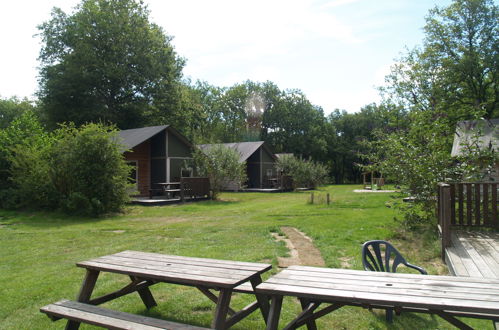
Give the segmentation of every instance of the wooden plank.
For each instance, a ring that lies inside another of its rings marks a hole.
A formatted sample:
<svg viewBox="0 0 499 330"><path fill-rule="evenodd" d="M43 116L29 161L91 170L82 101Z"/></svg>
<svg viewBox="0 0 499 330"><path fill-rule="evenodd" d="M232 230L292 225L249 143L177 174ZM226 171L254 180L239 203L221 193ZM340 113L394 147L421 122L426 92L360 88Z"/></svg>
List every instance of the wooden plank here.
<svg viewBox="0 0 499 330"><path fill-rule="evenodd" d="M458 233L457 238L460 244L466 251L477 268L483 277L491 278L495 277L494 273L492 272L483 258L466 238L461 236Z"/></svg>
<svg viewBox="0 0 499 330"><path fill-rule="evenodd" d="M409 300L415 297L424 297L432 299L451 299L473 301L479 303L483 301L496 301L499 305L499 291L486 293L482 290L471 289L459 292L448 290L444 287L426 286L425 285L408 288L397 285L397 283L383 282L368 282L369 285L360 285L359 281L335 281L335 278L323 278L322 281L312 280L307 280L307 277L296 277L286 278L282 277L278 278L273 277L264 283L277 285L307 287L328 290L332 290L356 292L358 294L383 294L404 297Z"/></svg>
<svg viewBox="0 0 499 330"><path fill-rule="evenodd" d="M486 182L482 184L483 188L483 192L482 196L483 204L483 225L488 226L490 225L489 214L489 186Z"/></svg>
<svg viewBox="0 0 499 330"><path fill-rule="evenodd" d="M457 254L454 247L450 247L446 249L446 263L452 275L457 276L464 276L468 277L470 276L460 257Z"/></svg>
<svg viewBox="0 0 499 330"><path fill-rule="evenodd" d="M480 184L477 183L475 184L474 185L475 190L474 188L475 197L474 195L475 209L474 207L475 215L475 221L474 225L476 226L480 226L481 224L481 202L480 204L481 198L481 193L480 188L481 188Z"/></svg>
<svg viewBox="0 0 499 330"><path fill-rule="evenodd" d="M237 278L253 276L256 272L244 270L232 269L205 266L200 266L182 263L177 263L174 261L168 263L149 260L143 260L110 256L94 259L95 262L107 263L126 266L137 267L142 267L146 269L152 269L173 271L185 273L195 273L197 274L202 273L208 276L219 276L224 277Z"/></svg>
<svg viewBox="0 0 499 330"><path fill-rule="evenodd" d="M450 210L449 208L450 214L450 223L454 225L456 224L456 213L455 206L456 202L455 198L456 196L455 189L455 185L453 184L451 184L449 188L450 190Z"/></svg>
<svg viewBox="0 0 499 330"><path fill-rule="evenodd" d="M486 241L495 251L499 252L499 233L495 233L490 232L486 233L478 233L475 235L480 235L480 239Z"/></svg>
<svg viewBox="0 0 499 330"><path fill-rule="evenodd" d="M467 224L468 226L472 226L473 222L472 221L472 210L473 206L472 201L472 186L470 183L466 183L468 184L465 184L466 190L466 200L467 220Z"/></svg>
<svg viewBox="0 0 499 330"><path fill-rule="evenodd" d="M215 265L220 266L224 265L230 268L234 268L258 271L260 272L264 272L268 270L272 267L270 264L249 262L245 262L228 260L212 259L208 258L188 257L161 254L159 253L152 253L148 252L132 251L127 250L114 254L116 256L121 256L136 257L140 259L149 259L153 260L156 259L160 261L165 260L169 260L174 259L178 261L185 261L191 263L198 262L203 263L209 265Z"/></svg>
<svg viewBox="0 0 499 330"><path fill-rule="evenodd" d="M463 188L463 184L457 184L458 190L458 204L459 220L459 224L462 225L464 224L464 205Z"/></svg>
<svg viewBox="0 0 499 330"><path fill-rule="evenodd" d="M230 279L234 281L238 281L242 280L247 279L253 275L253 274L249 272L243 275L239 274L228 274L224 276L223 272L217 272L216 269L214 271L206 270L205 269L201 270L191 269L187 267L175 267L174 264L162 266L142 264L143 263L125 262L121 261L117 262L112 260L102 260L96 260L91 263L95 264L98 263L102 265L107 265L107 267L120 266L118 267L128 268L131 270L141 270L146 274L150 271L163 272L169 274L170 277L172 274L176 274L176 276L183 276L188 277L192 275L195 276L204 276L214 278L223 278Z"/></svg>
<svg viewBox="0 0 499 330"><path fill-rule="evenodd" d="M461 243L456 233L457 232L452 232L452 244L456 253L461 260L467 271L470 277L482 277L482 274L473 260Z"/></svg>
<svg viewBox="0 0 499 330"><path fill-rule="evenodd" d="M298 271L291 269L287 269L284 273L282 272L275 275L271 278L279 278L289 276L305 277L311 281L315 278L318 281L324 281L324 278L332 278L336 281L342 280L355 282L359 285L374 285L374 283L390 283L402 286L406 285L425 286L440 286L450 290L457 290L470 288L480 290L478 289L492 290L499 294L499 281L497 280L478 278L482 282L478 282L476 278L461 278L451 277L445 280L434 280L435 276L429 275L422 276L417 274L415 278L400 276L374 276L374 274L388 275L393 273L361 271L357 272L368 274L344 273L328 273L308 271ZM405 274L397 273L397 275L407 275ZM372 273L373 276L368 276Z"/></svg>
<svg viewBox="0 0 499 330"><path fill-rule="evenodd" d="M290 270L307 271L320 273L341 274L349 274L361 277L361 278L370 277L390 278L392 280L401 278L412 279L415 281L433 281L446 283L447 282L464 282L470 285L473 283L482 283L495 285L499 284L499 280L488 279L484 279L480 277L463 278L451 276L429 275L414 274L398 273L371 272L365 271L354 270L306 266L290 266L286 271Z"/></svg>
<svg viewBox="0 0 499 330"><path fill-rule="evenodd" d="M187 330L202 329L206 329L200 327L192 326L149 317L110 310L95 306L66 300L63 300L43 307L39 310L44 313L73 320L77 322L82 322L111 329L131 329L144 330L167 329L183 329Z"/></svg>
<svg viewBox="0 0 499 330"><path fill-rule="evenodd" d="M347 276L340 274L333 276L312 276L304 274L298 274L295 272L286 272L283 274L273 276L269 283L276 283L279 281L285 282L289 280L298 281L304 281L318 287L329 284L349 286L355 286L362 290L375 290L379 287L382 291L390 289L399 290L405 289L410 290L424 290L432 294L443 294L467 295L471 292L478 294L492 294L499 297L499 286L493 287L484 285L477 288L476 284L472 286L466 286L465 283L459 283L455 287L453 283L445 283L439 282L437 283L429 281L425 283L415 283L412 281L406 281L402 282L389 279L385 280L377 278L370 280L351 276Z"/></svg>
<svg viewBox="0 0 499 330"><path fill-rule="evenodd" d="M182 274L171 272L152 270L114 265L88 261L83 265L88 269L92 269L140 277L146 279L152 279L167 282L181 284L194 285L192 286L203 285L223 288L221 287L231 288L244 282L247 280L239 280L217 277L210 277L201 275L187 274Z"/></svg>
<svg viewBox="0 0 499 330"><path fill-rule="evenodd" d="M491 185L492 193L492 204L491 202L492 210L492 226L496 228L499 228L499 222L497 209L498 205L497 193L498 191L498 185L495 183Z"/></svg>
<svg viewBox="0 0 499 330"><path fill-rule="evenodd" d="M494 277L499 279L499 252L494 249L487 241L480 238L479 236L467 234L466 236L462 235L472 247L472 248L476 250L486 264L491 273L493 273Z"/></svg>
<svg viewBox="0 0 499 330"><path fill-rule="evenodd" d="M394 307L410 307L436 310L455 311L460 311L472 314L477 313L499 315L499 300L491 301L482 301L462 299L440 298L435 298L427 296L408 296L396 294L386 294L374 292L365 292L308 287L299 285L288 285L272 284L267 281L258 286L257 291L265 294L274 295L289 295L299 297L308 298L313 301L330 302L342 302L346 304L359 304Z"/></svg>

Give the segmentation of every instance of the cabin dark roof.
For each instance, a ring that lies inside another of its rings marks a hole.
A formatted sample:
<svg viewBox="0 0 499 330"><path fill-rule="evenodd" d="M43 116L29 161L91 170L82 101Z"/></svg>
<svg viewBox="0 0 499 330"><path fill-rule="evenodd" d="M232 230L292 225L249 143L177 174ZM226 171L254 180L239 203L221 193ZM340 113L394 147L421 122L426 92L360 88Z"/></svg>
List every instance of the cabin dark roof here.
<svg viewBox="0 0 499 330"><path fill-rule="evenodd" d="M125 145L127 149L131 149L136 146L149 139L155 135L169 127L169 125L162 125L160 126L155 126L140 128L131 129L123 130L119 132L119 136L122 141L120 142Z"/></svg>
<svg viewBox="0 0 499 330"><path fill-rule="evenodd" d="M458 156L463 154L463 145L472 142L475 136L477 137L478 146L482 149L492 149L499 152L499 119L493 119L489 120L478 120L464 121L457 123L456 132L454 139L451 156Z"/></svg>
<svg viewBox="0 0 499 330"><path fill-rule="evenodd" d="M202 150L208 150L215 146L222 145L229 148L233 149L239 152L240 156L239 162L244 162L256 151L262 146L268 151L271 156L275 159L275 155L265 146L264 141L258 141L254 142L241 142L235 143L213 144L203 144L197 146Z"/></svg>

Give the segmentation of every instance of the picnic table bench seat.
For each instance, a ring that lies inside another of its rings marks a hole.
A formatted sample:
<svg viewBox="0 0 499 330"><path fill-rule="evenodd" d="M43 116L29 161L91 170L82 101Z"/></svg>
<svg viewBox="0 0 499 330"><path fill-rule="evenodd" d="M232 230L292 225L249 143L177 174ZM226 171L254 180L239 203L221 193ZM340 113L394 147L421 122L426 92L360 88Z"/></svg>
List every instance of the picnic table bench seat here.
<svg viewBox="0 0 499 330"><path fill-rule="evenodd" d="M92 305L68 300L62 300L55 303L42 307L40 311L46 314L55 321L61 318L88 324L99 326L110 329L123 329L146 330L164 329L175 330L189 330L208 329L205 328L168 321L139 315L131 314L123 312L110 310Z"/></svg>

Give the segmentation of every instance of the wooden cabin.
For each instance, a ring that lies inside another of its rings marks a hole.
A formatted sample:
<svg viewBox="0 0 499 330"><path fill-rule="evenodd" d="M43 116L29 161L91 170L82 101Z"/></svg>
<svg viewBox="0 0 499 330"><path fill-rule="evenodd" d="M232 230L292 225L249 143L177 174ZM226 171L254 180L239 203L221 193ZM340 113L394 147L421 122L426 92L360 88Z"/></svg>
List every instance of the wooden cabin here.
<svg viewBox="0 0 499 330"><path fill-rule="evenodd" d="M277 180L277 174L275 166L277 158L262 140L255 142L226 143L221 145L236 150L240 156L239 161L242 163L246 163L246 171L248 179L246 183L248 188L269 188L272 184L272 180ZM197 146L202 150L207 150L217 145L218 144L204 144ZM242 187L237 187L228 182L225 188L228 190L238 190Z"/></svg>
<svg viewBox="0 0 499 330"><path fill-rule="evenodd" d="M472 120L459 122L457 125L452 148L451 157L457 157L466 154L466 148L472 146L481 150L487 150L494 151L495 153L499 152L499 119L492 119L488 120ZM494 169L489 173L483 173L482 181L499 181L499 163L496 163ZM479 158L476 162L480 162Z"/></svg>
<svg viewBox="0 0 499 330"><path fill-rule="evenodd" d="M155 183L173 182L179 181L181 177L187 177L192 176L192 157L193 145L180 133L167 124L160 126L156 126L124 130L118 132L122 142L127 151L124 152L124 157L129 164L135 167L131 178L135 183L140 196L148 196L150 189L154 188Z"/></svg>

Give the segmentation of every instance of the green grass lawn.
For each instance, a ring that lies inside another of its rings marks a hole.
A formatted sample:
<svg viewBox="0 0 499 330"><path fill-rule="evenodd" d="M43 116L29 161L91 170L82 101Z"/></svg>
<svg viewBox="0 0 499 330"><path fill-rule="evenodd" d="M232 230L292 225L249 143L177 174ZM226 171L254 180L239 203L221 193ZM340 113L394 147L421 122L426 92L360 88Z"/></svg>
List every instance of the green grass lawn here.
<svg viewBox="0 0 499 330"><path fill-rule="evenodd" d="M446 274L446 269L439 260L439 241L431 234L421 235L400 231L400 224L394 221L397 212L387 203L394 194L352 193L356 186L327 186L314 194L317 200L327 192L331 192L332 205L306 203L311 192L269 194L259 193L223 193L220 201L206 201L188 204L157 207L131 207L123 214L96 219L76 218L54 213L0 211L0 329L63 329L64 321L52 322L38 311L40 307L64 298L75 299L85 271L75 266L76 262L125 250L137 250L170 254L256 262L271 262L276 269L277 256L285 256L287 252L283 242L275 242L271 235L282 226L293 226L310 236L321 252L328 267L362 269L360 251L363 241L374 239L391 240L410 262L424 267L432 274ZM103 305L109 308L203 326L210 326L214 305L195 289L182 286L160 284L151 288L159 306L146 310L137 294L131 294ZM351 307L338 310L318 321L319 328L360 329L452 329L451 325L435 316L408 313L395 317L392 325L385 324L383 311L372 311ZM103 274L98 280L95 294L106 293L123 285L127 280L123 275ZM299 312L299 304L293 298L285 298L280 325L284 326ZM256 312L236 325L233 329L265 329L260 313ZM237 308L246 305L251 299L249 295L235 294L232 305ZM482 329L492 328L491 321L465 320L471 326ZM82 329L93 328L83 324Z"/></svg>

